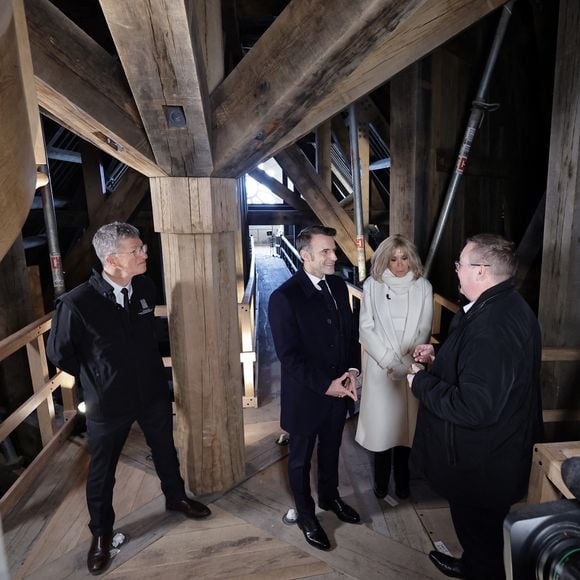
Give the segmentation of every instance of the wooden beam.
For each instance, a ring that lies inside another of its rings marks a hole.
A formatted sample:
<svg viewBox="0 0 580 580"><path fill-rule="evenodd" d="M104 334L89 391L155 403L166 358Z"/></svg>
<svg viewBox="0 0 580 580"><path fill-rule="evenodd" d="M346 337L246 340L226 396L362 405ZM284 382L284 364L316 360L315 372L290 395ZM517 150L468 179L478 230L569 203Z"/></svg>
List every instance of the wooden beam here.
<svg viewBox="0 0 580 580"><path fill-rule="evenodd" d="M158 164L168 174L176 176L200 176L209 175L213 168L210 145L209 120L206 116L209 106L204 60L196 21L192 17L194 1L190 0L99 0L109 27Z"/></svg>
<svg viewBox="0 0 580 580"><path fill-rule="evenodd" d="M207 80L207 89L210 94L224 78L224 47L222 25L222 4L220 0L204 0L194 2L193 7L195 11L195 20L198 25L198 31L204 58Z"/></svg>
<svg viewBox="0 0 580 580"><path fill-rule="evenodd" d="M271 156L350 104L385 82L398 72L503 4L505 0L424 0L402 1L328 0L324 2L293 0L242 61L211 96L214 128L214 162L216 175L236 175Z"/></svg>
<svg viewBox="0 0 580 580"><path fill-rule="evenodd" d="M53 147L47 147L46 152L48 159L63 161L71 163L80 164L83 162L80 152L74 151Z"/></svg>
<svg viewBox="0 0 580 580"><path fill-rule="evenodd" d="M332 124L331 120L327 120L316 128L316 169L322 180L326 188L331 192L332 184L332 165L331 158L332 132L331 128Z"/></svg>
<svg viewBox="0 0 580 580"><path fill-rule="evenodd" d="M370 175L369 171L370 159L369 127L367 122L358 120L357 116L358 123L357 134L359 155L360 177L360 182L363 216L363 224L365 235L368 239L368 229L370 217ZM359 108L357 103L357 109Z"/></svg>
<svg viewBox="0 0 580 580"><path fill-rule="evenodd" d="M60 124L124 163L147 176L157 176L166 174L155 162L135 104L127 88L122 70L118 62L62 13L48 0L24 0L28 25L38 100L41 107Z"/></svg>
<svg viewBox="0 0 580 580"><path fill-rule="evenodd" d="M276 160L291 179L321 223L337 230L336 241L353 265L357 263L356 237L354 225L352 220L331 193L324 185L321 178L299 147L294 145L276 155ZM373 252L366 243L366 255L369 260Z"/></svg>
<svg viewBox="0 0 580 580"><path fill-rule="evenodd" d="M542 341L555 347L578 347L578 320L580 316L580 305L577 298L580 292L580 187L580 34L580 4L575 0L561 0L559 17L551 133L547 186L542 267L538 316L542 330ZM580 362L543 364L544 405L549 408L567 407L575 400Z"/></svg>
<svg viewBox="0 0 580 580"><path fill-rule="evenodd" d="M248 206L247 220L248 225L296 225L305 226L313 224L319 221L310 210L306 211L298 211L294 209L286 207L278 207L271 205L266 208L252 205Z"/></svg>
<svg viewBox="0 0 580 580"><path fill-rule="evenodd" d="M416 244L421 255L427 247L426 226L427 189L429 165L426 161L428 157L427 132L424 111L428 101L424 96L422 85L422 63L418 62L411 65L393 78L390 84L391 121L390 130L391 155L389 213L389 234L403 234Z"/></svg>
<svg viewBox="0 0 580 580"><path fill-rule="evenodd" d="M305 212L310 212L310 209L308 205L300 196L298 192L290 190L276 179L267 174L266 172L258 168L256 168L249 172L250 176L263 185L268 188L285 202L297 210Z"/></svg>
<svg viewBox="0 0 580 580"><path fill-rule="evenodd" d="M29 105L30 100L34 101L34 84L30 62L26 64L26 58L28 43L25 26L20 23L21 7L21 0L1 0L0 5L0 83L1 91L0 110L0 260L6 255L19 235L31 205L35 190L36 176L34 121Z"/></svg>
<svg viewBox="0 0 580 580"><path fill-rule="evenodd" d="M236 292L235 233L238 223L235 180L177 177L152 179L151 186L155 230L161 234L171 346L173 378L177 415L176 443L186 485L196 494L228 489L240 481L244 474L244 450L240 356L241 344L238 321Z"/></svg>

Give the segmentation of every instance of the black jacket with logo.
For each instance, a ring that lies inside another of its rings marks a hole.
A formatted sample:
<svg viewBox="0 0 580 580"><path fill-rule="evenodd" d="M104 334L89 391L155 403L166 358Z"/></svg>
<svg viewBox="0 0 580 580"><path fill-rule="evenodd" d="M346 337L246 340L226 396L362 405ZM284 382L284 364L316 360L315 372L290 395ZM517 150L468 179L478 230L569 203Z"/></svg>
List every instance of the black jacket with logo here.
<svg viewBox="0 0 580 580"><path fill-rule="evenodd" d="M94 272L88 281L60 297L57 304L47 345L47 356L56 366L80 379L84 394L88 418L101 419L134 415L140 408L170 398L170 393L155 333L154 319L155 287L151 280L145 276L137 276L132 279L132 292L129 313L116 302L112 286L105 281L100 274Z"/></svg>
<svg viewBox="0 0 580 580"><path fill-rule="evenodd" d="M434 489L450 501L467 505L509 505L526 493L534 443L542 438L542 413L539 374L541 355L540 331L536 317L515 288L512 280L507 280L485 291L466 314L461 309L454 318L449 336L438 352L431 370L419 372L414 378L412 391L421 403L418 416L412 456L413 463L420 468Z"/></svg>

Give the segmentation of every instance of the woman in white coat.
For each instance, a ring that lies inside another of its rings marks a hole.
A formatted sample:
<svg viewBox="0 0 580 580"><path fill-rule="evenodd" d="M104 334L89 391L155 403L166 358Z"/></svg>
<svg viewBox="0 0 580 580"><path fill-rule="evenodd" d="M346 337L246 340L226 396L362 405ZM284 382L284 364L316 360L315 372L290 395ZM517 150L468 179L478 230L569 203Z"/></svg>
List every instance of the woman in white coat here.
<svg viewBox="0 0 580 580"><path fill-rule="evenodd" d="M381 243L373 256L370 277L364 282L360 318L360 341L364 348L362 367L363 385L356 440L361 445L374 453L374 492L377 497L385 497L388 491L392 461L394 468L395 492L399 498L404 499L409 496L409 473L408 460L414 434L418 403L407 386L406 375L414 361L412 356L415 346L428 342L431 331L433 305L431 284L422 276L423 268L414 244L402 235L392 235Z"/></svg>

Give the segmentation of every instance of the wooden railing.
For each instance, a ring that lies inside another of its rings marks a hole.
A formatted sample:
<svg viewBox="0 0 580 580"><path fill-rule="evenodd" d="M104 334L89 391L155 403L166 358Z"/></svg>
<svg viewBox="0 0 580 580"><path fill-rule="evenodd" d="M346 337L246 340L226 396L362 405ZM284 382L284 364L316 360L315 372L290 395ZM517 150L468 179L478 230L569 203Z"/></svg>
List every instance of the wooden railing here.
<svg viewBox="0 0 580 580"><path fill-rule="evenodd" d="M38 475L71 432L74 425L74 419L78 412L76 408L76 391L73 377L59 370L50 377L45 350L44 336L51 328L51 314L48 314L12 335L0 341L0 362L22 348L26 348L28 363L34 394L0 424L0 441L7 439L17 427L23 423L36 410L43 449L3 496L0 500L0 515L5 516L31 486ZM59 387L61 391L63 414L56 417L53 394Z"/></svg>
<svg viewBox="0 0 580 580"><path fill-rule="evenodd" d="M255 321L256 315L256 264L253 240L252 238L251 249L252 257L251 259L249 276L242 300L238 305L238 313L241 337L241 348L240 359L242 366L244 388L243 403L243 407L258 407L257 384L257 374L256 370L257 366Z"/></svg>
<svg viewBox="0 0 580 580"><path fill-rule="evenodd" d="M299 253L291 242L284 236L278 236L276 244L276 249L280 258L281 257L289 269L292 273L296 272L302 263L302 259Z"/></svg>

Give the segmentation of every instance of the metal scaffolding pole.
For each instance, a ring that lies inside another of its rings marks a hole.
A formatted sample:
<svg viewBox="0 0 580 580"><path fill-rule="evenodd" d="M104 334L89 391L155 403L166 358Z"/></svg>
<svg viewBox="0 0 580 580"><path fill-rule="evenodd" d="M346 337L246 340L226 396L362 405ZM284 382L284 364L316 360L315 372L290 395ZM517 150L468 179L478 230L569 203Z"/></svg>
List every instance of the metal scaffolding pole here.
<svg viewBox="0 0 580 580"><path fill-rule="evenodd" d="M361 186L360 163L358 143L358 125L356 113L356 104L352 103L349 107L349 129L353 192L354 210L356 234L358 281L363 282L366 277L365 243L364 232L363 215Z"/></svg>
<svg viewBox="0 0 580 580"><path fill-rule="evenodd" d="M485 101L491 76L495 66L501 45L512 13L512 9L516 0L511 0L503 6L502 13L475 99L472 103L471 111L462 143L458 154L455 168L445 196L443 205L425 264L425 276L427 277L431 270L435 254L438 247L461 179L468 161L473 140L476 132L483 120L484 112L497 109L497 105L490 104Z"/></svg>
<svg viewBox="0 0 580 580"><path fill-rule="evenodd" d="M48 177L48 181L46 185L39 188L41 196L45 225L46 229L50 261L53 283L55 298L57 298L65 292L65 288L59 243L54 203L48 165L39 165L38 171L43 173Z"/></svg>

